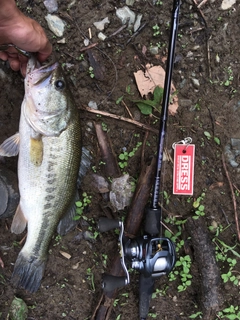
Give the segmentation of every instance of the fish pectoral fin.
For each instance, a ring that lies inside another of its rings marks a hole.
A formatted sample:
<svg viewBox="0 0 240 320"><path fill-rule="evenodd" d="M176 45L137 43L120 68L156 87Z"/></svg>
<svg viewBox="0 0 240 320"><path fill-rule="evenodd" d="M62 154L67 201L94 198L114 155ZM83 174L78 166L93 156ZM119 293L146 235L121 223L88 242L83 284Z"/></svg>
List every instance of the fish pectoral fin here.
<svg viewBox="0 0 240 320"><path fill-rule="evenodd" d="M21 233L25 230L27 223L27 221L21 209L20 205L18 205L17 209L12 222L11 228L11 232L16 234L20 234Z"/></svg>
<svg viewBox="0 0 240 320"><path fill-rule="evenodd" d="M0 146L0 156L9 157L15 156L18 155L19 151L19 146L20 138L19 133L17 133L12 136L6 139Z"/></svg>
<svg viewBox="0 0 240 320"><path fill-rule="evenodd" d="M77 190L76 191L75 197L73 200L71 205L69 209L66 213L62 218L59 223L57 229L58 234L62 236L74 229L79 222L73 219L76 215L76 206L75 202L79 200L79 194Z"/></svg>
<svg viewBox="0 0 240 320"><path fill-rule="evenodd" d="M41 136L36 139L31 137L30 140L30 159L32 163L36 166L40 166L42 164L43 156L43 147L42 136Z"/></svg>

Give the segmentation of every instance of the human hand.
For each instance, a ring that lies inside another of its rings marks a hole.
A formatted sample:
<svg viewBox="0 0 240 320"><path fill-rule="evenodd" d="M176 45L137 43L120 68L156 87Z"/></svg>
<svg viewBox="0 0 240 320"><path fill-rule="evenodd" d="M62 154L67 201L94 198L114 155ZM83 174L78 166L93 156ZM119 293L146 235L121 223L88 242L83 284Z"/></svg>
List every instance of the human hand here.
<svg viewBox="0 0 240 320"><path fill-rule="evenodd" d="M45 61L50 55L52 51L52 46L47 38L46 34L42 28L36 21L25 16L16 6L15 1L11 0L0 0L0 46L4 44L13 44L23 50L30 52L36 52L38 61L41 62ZM16 71L20 70L24 77L26 73L26 69L28 58L22 55L13 47L10 47L5 51L0 52L0 59L4 60L4 61L8 60L12 69Z"/></svg>

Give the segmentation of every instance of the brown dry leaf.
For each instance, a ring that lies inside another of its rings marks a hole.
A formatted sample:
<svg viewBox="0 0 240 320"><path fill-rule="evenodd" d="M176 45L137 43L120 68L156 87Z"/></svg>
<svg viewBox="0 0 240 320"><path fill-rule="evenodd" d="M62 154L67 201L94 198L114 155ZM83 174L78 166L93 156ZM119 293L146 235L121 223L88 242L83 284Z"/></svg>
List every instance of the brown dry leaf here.
<svg viewBox="0 0 240 320"><path fill-rule="evenodd" d="M156 86L158 86L164 89L165 71L161 66L152 66L148 64L147 63L145 73L141 70L138 71L134 73L134 74L138 89L142 97L146 96L150 93L154 93L153 92ZM176 112L178 108L178 97L174 94L172 101L172 102L169 106L169 110L170 114L174 115ZM172 83L171 90L172 95L176 90L176 89Z"/></svg>
<svg viewBox="0 0 240 320"><path fill-rule="evenodd" d="M223 186L223 182L216 182L212 184L211 184L209 188L209 190L213 190L214 188L221 187Z"/></svg>
<svg viewBox="0 0 240 320"><path fill-rule="evenodd" d="M66 252L62 251L59 251L61 255L65 257L65 258L69 260L71 257L71 255Z"/></svg>

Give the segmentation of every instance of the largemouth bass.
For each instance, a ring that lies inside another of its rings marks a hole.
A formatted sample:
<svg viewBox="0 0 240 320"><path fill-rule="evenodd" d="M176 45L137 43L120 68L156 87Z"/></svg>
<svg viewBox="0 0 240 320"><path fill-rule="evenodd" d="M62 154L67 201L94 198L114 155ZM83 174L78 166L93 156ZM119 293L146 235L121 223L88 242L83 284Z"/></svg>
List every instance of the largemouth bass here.
<svg viewBox="0 0 240 320"><path fill-rule="evenodd" d="M81 150L81 139L79 115L68 88L60 67L57 62L52 63L45 66L39 66L34 57L30 57L25 80L25 94L21 109L19 132L5 141L0 147L0 156L13 156L19 154L18 163L18 171L20 202L12 222L11 231L18 234L22 232L27 224L27 239L16 261L11 281L15 286L24 288L30 292L36 292L40 286L46 264L49 244L59 222L63 215L70 211L74 211L74 201L77 190L77 180L80 162Z"/></svg>

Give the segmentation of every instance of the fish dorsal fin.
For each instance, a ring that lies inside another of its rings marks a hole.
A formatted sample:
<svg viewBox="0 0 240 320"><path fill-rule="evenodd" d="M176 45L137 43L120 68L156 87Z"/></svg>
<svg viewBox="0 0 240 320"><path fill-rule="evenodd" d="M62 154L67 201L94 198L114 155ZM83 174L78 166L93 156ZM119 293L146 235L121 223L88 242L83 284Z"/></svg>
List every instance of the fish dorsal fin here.
<svg viewBox="0 0 240 320"><path fill-rule="evenodd" d="M20 140L19 133L17 133L12 136L6 139L0 146L0 156L9 157L18 155L19 151L19 144Z"/></svg>
<svg viewBox="0 0 240 320"><path fill-rule="evenodd" d="M27 223L27 221L21 209L20 204L18 206L12 222L11 228L11 232L16 234L20 234L21 233L25 230Z"/></svg>

